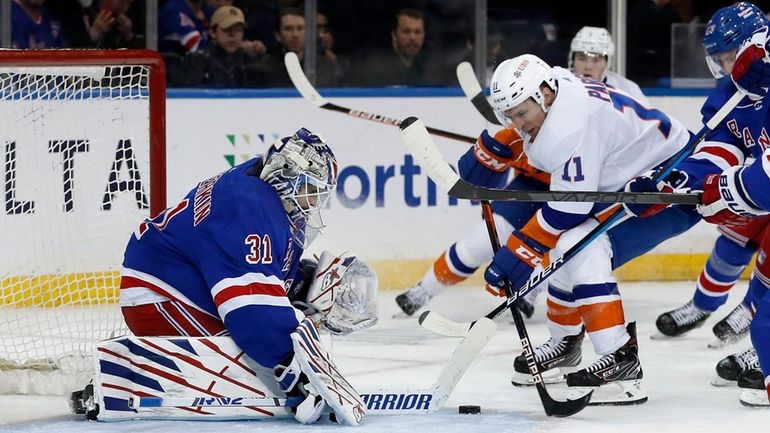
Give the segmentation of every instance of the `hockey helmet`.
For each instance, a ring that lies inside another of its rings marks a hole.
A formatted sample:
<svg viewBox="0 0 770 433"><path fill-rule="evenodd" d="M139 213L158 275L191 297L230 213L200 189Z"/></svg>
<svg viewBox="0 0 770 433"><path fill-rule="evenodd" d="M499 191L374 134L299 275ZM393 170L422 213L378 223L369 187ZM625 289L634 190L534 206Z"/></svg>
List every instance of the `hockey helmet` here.
<svg viewBox="0 0 770 433"><path fill-rule="evenodd" d="M571 42L570 49L568 56L568 66L570 70L574 70L574 58L576 53L585 53L589 55L597 55L606 57L608 66L602 74L599 80L603 80L605 76L615 50L615 46L612 37L607 29L600 27L583 26L575 35Z"/></svg>
<svg viewBox="0 0 770 433"><path fill-rule="evenodd" d="M276 140L265 155L264 164L260 177L276 190L291 221L294 239L301 247L307 247L325 226L320 211L326 204L336 184L338 172L336 159L332 151L319 135L315 134L302 127L294 135Z"/></svg>
<svg viewBox="0 0 770 433"><path fill-rule="evenodd" d="M768 20L765 14L754 4L746 2L742 2L719 9L707 23L703 43L706 54L706 61L709 68L716 79L725 75L719 60L719 54L738 49L742 43L750 38L752 34L761 28L768 26Z"/></svg>
<svg viewBox="0 0 770 433"><path fill-rule="evenodd" d="M514 122L504 113L531 98L540 105L544 112L548 112L541 86L545 85L555 92L557 91L557 85L550 66L538 57L530 54L525 54L502 62L496 69L491 80L491 94L492 104L496 114L502 125L511 126Z"/></svg>

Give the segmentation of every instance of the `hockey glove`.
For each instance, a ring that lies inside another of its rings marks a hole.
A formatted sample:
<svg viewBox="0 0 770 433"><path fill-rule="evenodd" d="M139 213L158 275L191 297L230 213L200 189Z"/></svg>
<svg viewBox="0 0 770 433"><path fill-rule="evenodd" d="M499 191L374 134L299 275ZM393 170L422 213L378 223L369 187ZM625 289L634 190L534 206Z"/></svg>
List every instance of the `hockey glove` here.
<svg viewBox="0 0 770 433"><path fill-rule="evenodd" d="M763 28L765 30L756 32L746 44L739 49L731 74L731 78L739 90L746 92L752 100L758 100L763 98L770 87L770 63L768 63L767 54L765 48L765 44L767 37L767 28Z"/></svg>
<svg viewBox="0 0 770 433"><path fill-rule="evenodd" d="M649 192L680 193L689 192L689 188L686 187L689 178L686 172L677 170L673 170L665 179L655 182L652 177L655 172L651 171L642 176L636 177L626 184L625 191L638 193ZM670 204L645 204L623 203L623 206L628 213L639 218L646 218L655 215L670 206Z"/></svg>
<svg viewBox="0 0 770 433"><path fill-rule="evenodd" d="M494 256L492 261L485 271L484 278L489 285L495 287L504 287L504 280L508 280L512 286L512 290L516 290L525 284L536 267L540 265L544 265L543 260L548 248L515 230L509 237L506 245L499 249Z"/></svg>
<svg viewBox="0 0 770 433"><path fill-rule="evenodd" d="M296 356L293 354L274 367L274 378L278 383L281 390L289 397L306 397L297 407L292 408L296 420L303 424L311 424L317 421L320 417L326 405L322 397L316 392L314 387L310 383L306 375L302 373L300 363Z"/></svg>
<svg viewBox="0 0 770 433"><path fill-rule="evenodd" d="M740 182L736 182L745 167L731 167L721 174L712 174L705 179L702 197L703 204L698 206L698 212L702 214L706 221L713 224L733 226L743 225L750 221L752 217L768 214L747 201L745 193Z"/></svg>
<svg viewBox="0 0 770 433"><path fill-rule="evenodd" d="M514 154L509 147L488 134L488 130L484 130L476 141L475 145L466 152L458 161L458 171L461 178L476 185L493 188L499 188L503 186L507 178L509 165L514 159Z"/></svg>

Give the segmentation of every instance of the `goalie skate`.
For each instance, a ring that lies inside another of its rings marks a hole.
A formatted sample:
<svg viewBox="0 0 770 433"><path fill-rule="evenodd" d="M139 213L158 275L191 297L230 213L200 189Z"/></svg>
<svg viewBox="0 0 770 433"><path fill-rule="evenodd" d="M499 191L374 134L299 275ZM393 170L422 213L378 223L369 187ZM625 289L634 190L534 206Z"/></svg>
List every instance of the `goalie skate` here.
<svg viewBox="0 0 770 433"><path fill-rule="evenodd" d="M738 387L742 389L738 400L745 406L759 408L770 408L770 401L767 388L764 383L764 376L761 370L757 368L742 373L738 378Z"/></svg>
<svg viewBox="0 0 770 433"><path fill-rule="evenodd" d="M635 323L634 322L627 324L627 331L631 337L627 343L619 349L612 353L604 356L588 367L573 373L567 374L566 378L569 389L567 399L575 399L581 397L589 392L594 390L590 405L624 405L641 404L647 401L648 395L641 385L643 373L639 359Z"/></svg>
<svg viewBox="0 0 770 433"><path fill-rule="evenodd" d="M585 333L583 328L576 336L568 336L560 340L549 339L546 343L537 346L534 351L536 363L545 383L556 383L563 382L565 374L576 370L582 360L582 343ZM524 386L535 385L524 354L521 354L514 359L514 373L510 383L515 386Z"/></svg>
<svg viewBox="0 0 770 433"><path fill-rule="evenodd" d="M718 377L712 380L711 384L714 386L730 386L735 385L739 377L747 371L759 368L759 363L756 351L752 346L742 352L730 355L720 360L716 366L716 372Z"/></svg>
<svg viewBox="0 0 770 433"><path fill-rule="evenodd" d="M676 337L684 334L703 325L706 319L710 316L710 312L701 309L694 305L692 300L680 307L662 314L658 317L655 324L660 334L651 334L651 339L663 339L669 337Z"/></svg>
<svg viewBox="0 0 770 433"><path fill-rule="evenodd" d="M712 330L716 338L707 346L710 348L720 348L738 342L748 335L752 318L751 309L742 302L738 306L729 313L726 317L715 324Z"/></svg>

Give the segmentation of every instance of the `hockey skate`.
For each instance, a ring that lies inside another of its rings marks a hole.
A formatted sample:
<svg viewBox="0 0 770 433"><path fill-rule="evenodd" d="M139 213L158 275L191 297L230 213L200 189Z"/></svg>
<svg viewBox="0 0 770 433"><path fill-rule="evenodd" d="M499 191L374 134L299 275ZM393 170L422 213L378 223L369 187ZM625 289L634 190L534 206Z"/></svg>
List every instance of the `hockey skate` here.
<svg viewBox="0 0 770 433"><path fill-rule="evenodd" d="M99 410L98 406L94 400L94 393L93 384L89 384L81 391L76 391L71 393L69 402L69 406L72 413L78 415L85 415L86 419L91 420L96 420Z"/></svg>
<svg viewBox="0 0 770 433"><path fill-rule="evenodd" d="M631 337L626 344L614 352L604 356L588 367L573 373L567 374L566 378L569 389L568 399L579 398L594 389L590 405L624 405L641 404L647 401L648 397L640 382L643 377L643 373L639 359L635 322L627 324L627 331Z"/></svg>
<svg viewBox="0 0 770 433"><path fill-rule="evenodd" d="M403 293L398 295L395 299L402 312L407 316L411 316L422 307L431 299L431 295L419 284L416 286ZM398 313L393 317L399 317Z"/></svg>
<svg viewBox="0 0 770 433"><path fill-rule="evenodd" d="M712 330L716 338L707 346L711 348L720 348L727 345L736 343L748 335L752 317L750 308L742 302L738 306L729 313L726 317L715 324Z"/></svg>
<svg viewBox="0 0 770 433"><path fill-rule="evenodd" d="M761 370L757 368L743 372L738 378L738 387L742 390L739 399L744 406L762 408L766 408L770 407L770 401L767 388L764 383L764 376Z"/></svg>
<svg viewBox="0 0 770 433"><path fill-rule="evenodd" d="M558 341L551 338L545 343L536 347L534 353L536 363L545 383L556 383L564 381L564 374L576 370L582 360L582 351L581 347L585 332L583 328L578 335L568 336ZM531 374L524 354L521 354L514 359L514 374L511 380L513 386L526 386L535 384Z"/></svg>
<svg viewBox="0 0 770 433"><path fill-rule="evenodd" d="M682 335L701 326L710 315L711 313L696 307L691 299L689 302L680 307L662 314L658 317L655 324L661 335L652 334L651 339L659 339L667 337L674 337Z"/></svg>
<svg viewBox="0 0 770 433"><path fill-rule="evenodd" d="M730 355L720 360L716 366L716 372L718 376L710 383L714 386L726 386L735 385L740 375L750 370L759 368L759 363L756 351L752 346L742 352Z"/></svg>

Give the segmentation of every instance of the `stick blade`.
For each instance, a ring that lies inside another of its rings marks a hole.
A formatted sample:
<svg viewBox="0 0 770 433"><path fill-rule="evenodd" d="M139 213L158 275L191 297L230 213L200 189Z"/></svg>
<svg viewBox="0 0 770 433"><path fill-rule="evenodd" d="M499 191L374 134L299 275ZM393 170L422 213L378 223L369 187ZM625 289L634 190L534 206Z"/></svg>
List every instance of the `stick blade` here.
<svg viewBox="0 0 770 433"><path fill-rule="evenodd" d="M589 403L593 393L592 391L577 399L572 400L560 401L552 400L544 405L545 411L548 416L559 417L568 417L582 411Z"/></svg>
<svg viewBox="0 0 770 433"><path fill-rule="evenodd" d="M501 125L494 112L494 110L487 100L482 88L478 81L474 70L472 66L469 62L461 62L456 69L456 75L459 83L466 97L474 106L479 113L484 117L487 122L497 125Z"/></svg>
<svg viewBox="0 0 770 433"><path fill-rule="evenodd" d="M424 311L418 319L419 325L429 331L439 335L456 338L465 337L468 332L472 327L474 323L459 323L446 318L435 312L429 311Z"/></svg>
<svg viewBox="0 0 770 433"><path fill-rule="evenodd" d="M460 177L454 172L436 147L425 126L421 120L415 117L408 117L402 121L400 127L404 143L416 161L425 171L428 176L444 191L448 193L460 180Z"/></svg>
<svg viewBox="0 0 770 433"><path fill-rule="evenodd" d="M298 56L293 52L287 52L284 57L285 66L290 79L303 98L315 105L321 107L327 103L327 102L314 87L309 81L302 69Z"/></svg>
<svg viewBox="0 0 770 433"><path fill-rule="evenodd" d="M459 381L469 367L496 332L497 326L492 320L485 318L480 318L471 329L457 348L440 374L436 384L442 388L448 397L452 392Z"/></svg>

